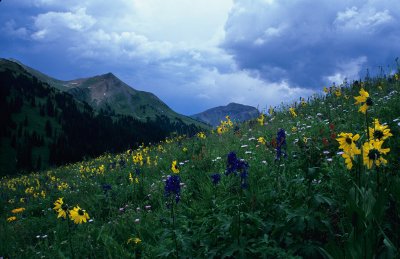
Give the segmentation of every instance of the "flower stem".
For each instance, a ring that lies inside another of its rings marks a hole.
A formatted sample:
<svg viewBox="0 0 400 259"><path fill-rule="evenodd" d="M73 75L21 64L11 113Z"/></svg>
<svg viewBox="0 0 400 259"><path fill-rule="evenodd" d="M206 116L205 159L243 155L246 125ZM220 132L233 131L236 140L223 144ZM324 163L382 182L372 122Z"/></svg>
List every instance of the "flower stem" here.
<svg viewBox="0 0 400 259"><path fill-rule="evenodd" d="M66 221L67 219L68 231L68 235L69 241L70 251L72 255L72 258L76 258L74 252L74 250L72 244L71 231L71 227L70 222L67 217Z"/></svg>
<svg viewBox="0 0 400 259"><path fill-rule="evenodd" d="M174 206L174 202L175 201L171 200L171 215L173 226L173 235L175 246L176 254L176 258L180 257L179 256L178 251L178 246L176 234L175 223L175 219Z"/></svg>

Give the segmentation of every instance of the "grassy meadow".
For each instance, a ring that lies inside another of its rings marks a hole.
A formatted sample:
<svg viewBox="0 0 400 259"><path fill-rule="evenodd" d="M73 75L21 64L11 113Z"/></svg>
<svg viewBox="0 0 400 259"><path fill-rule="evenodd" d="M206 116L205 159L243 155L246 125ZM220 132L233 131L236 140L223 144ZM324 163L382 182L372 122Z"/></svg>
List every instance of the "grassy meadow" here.
<svg viewBox="0 0 400 259"><path fill-rule="evenodd" d="M173 136L160 143L149 144L116 155L106 154L97 158L41 172L34 172L16 177L3 177L0 182L0 257L11 258L259 258L400 258L400 178L399 174L400 128L400 82L397 74L366 79L325 88L322 94L277 108L267 110L256 120L238 124L227 118L214 131L200 133L193 137Z"/></svg>

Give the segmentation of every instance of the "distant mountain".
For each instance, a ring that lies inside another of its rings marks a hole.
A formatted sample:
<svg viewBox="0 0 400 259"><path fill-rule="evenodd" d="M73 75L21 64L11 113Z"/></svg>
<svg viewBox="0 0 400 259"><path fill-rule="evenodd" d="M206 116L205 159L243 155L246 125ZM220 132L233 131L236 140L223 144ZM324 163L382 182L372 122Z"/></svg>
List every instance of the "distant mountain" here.
<svg viewBox="0 0 400 259"><path fill-rule="evenodd" d="M230 103L230 104L209 109L205 111L191 116L193 118L213 126L216 126L220 124L220 121L225 119L225 116L229 115L232 120L243 121L249 120L255 118L259 116L259 111L255 107L234 103Z"/></svg>
<svg viewBox="0 0 400 259"><path fill-rule="evenodd" d="M179 114L174 111L170 108L155 95L149 92L141 91L134 89L122 81L112 73L109 73L92 77L78 79L67 81L63 81L55 79L21 63L15 60L11 60L22 66L30 73L42 81L60 90L70 94L79 100L87 103L96 110L101 110L109 114L118 114L129 115L142 121L155 120L157 116L164 116L173 122L181 122L185 124L193 124L200 127L205 127L207 126L187 116Z"/></svg>
<svg viewBox="0 0 400 259"><path fill-rule="evenodd" d="M14 174L25 171L40 170L54 165L58 165L81 160L85 157L94 157L106 152L120 152L138 146L142 143L157 142L164 139L174 133L192 135L205 128L204 124L175 113L152 94L143 94L147 99L140 98L136 102L142 104L148 110L157 108L151 118L145 119L130 115L117 113L110 106L96 107L97 102L101 105L112 91L114 97L128 93L128 98L134 98L141 94L135 95L135 90L126 90L127 86L111 74L109 74L76 82L84 87L69 87L63 82L64 89L52 87L53 82L60 82L36 71L34 75L23 66L7 59L0 59L0 176ZM80 98L76 98L78 91L82 91L89 96ZM90 106L85 100L93 100ZM146 104L143 100L149 100L150 104ZM112 107L119 107L117 102ZM130 104L135 108L135 103ZM71 92L76 91L75 96Z"/></svg>

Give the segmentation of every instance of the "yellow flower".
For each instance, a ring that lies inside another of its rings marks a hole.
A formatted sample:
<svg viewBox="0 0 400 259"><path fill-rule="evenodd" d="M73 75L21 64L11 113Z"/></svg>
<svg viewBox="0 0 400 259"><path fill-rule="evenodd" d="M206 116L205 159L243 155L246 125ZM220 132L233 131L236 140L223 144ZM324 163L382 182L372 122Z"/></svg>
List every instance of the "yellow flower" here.
<svg viewBox="0 0 400 259"><path fill-rule="evenodd" d="M233 124L229 116L225 116L226 120L226 124L231 127L233 126Z"/></svg>
<svg viewBox="0 0 400 259"><path fill-rule="evenodd" d="M359 108L359 112L361 112L365 114L368 108L373 105L373 102L369 95L369 93L362 88L361 89L359 92L360 96L358 96L354 97L356 101L355 104L361 104L363 105Z"/></svg>
<svg viewBox="0 0 400 259"><path fill-rule="evenodd" d="M337 142L338 141L340 146L339 147L341 150L342 148L344 152L353 157L353 156L361 153L360 149L356 146L355 142L360 138L359 134L354 135L354 137L352 133L343 133L343 132L339 134L339 138L337 138Z"/></svg>
<svg viewBox="0 0 400 259"><path fill-rule="evenodd" d="M272 106L271 105L268 111L271 116L274 114L274 110Z"/></svg>
<svg viewBox="0 0 400 259"><path fill-rule="evenodd" d="M132 243L139 244L143 241L139 238L137 237L133 238L129 238L127 242L127 244Z"/></svg>
<svg viewBox="0 0 400 259"><path fill-rule="evenodd" d="M68 212L68 206L63 202L63 198L58 198L54 203L55 207L53 208L58 214L57 218L63 217L65 219Z"/></svg>
<svg viewBox="0 0 400 259"><path fill-rule="evenodd" d="M149 167L151 164L151 159L148 155L146 158L146 163Z"/></svg>
<svg viewBox="0 0 400 259"><path fill-rule="evenodd" d="M17 208L12 210L11 212L15 214L23 212L25 209L26 208L20 207L22 208Z"/></svg>
<svg viewBox="0 0 400 259"><path fill-rule="evenodd" d="M290 113L293 117L297 117L297 115L294 108L290 107L289 109Z"/></svg>
<svg viewBox="0 0 400 259"><path fill-rule="evenodd" d="M346 153L343 153L342 156L345 159L345 163L348 170L351 170L353 166L352 159L354 159L354 155L352 156Z"/></svg>
<svg viewBox="0 0 400 259"><path fill-rule="evenodd" d="M307 104L304 98L301 98L301 105L304 106Z"/></svg>
<svg viewBox="0 0 400 259"><path fill-rule="evenodd" d="M324 86L323 89L324 92L327 93L329 92L329 89L328 88Z"/></svg>
<svg viewBox="0 0 400 259"><path fill-rule="evenodd" d="M141 152L137 153L137 154L133 156L133 161L135 165L138 164L143 165L143 157Z"/></svg>
<svg viewBox="0 0 400 259"><path fill-rule="evenodd" d="M265 145L266 143L266 139L265 141L264 137L259 137L258 139L258 143Z"/></svg>
<svg viewBox="0 0 400 259"><path fill-rule="evenodd" d="M77 204L77 206L73 208L70 212L70 219L74 221L75 224L80 224L84 222L85 223L88 221L86 220L90 218L88 214L85 210L82 210Z"/></svg>
<svg viewBox="0 0 400 259"><path fill-rule="evenodd" d="M16 220L17 220L16 216L12 216L7 218L7 222L12 222Z"/></svg>
<svg viewBox="0 0 400 259"><path fill-rule="evenodd" d="M382 164L387 164L387 160L382 157L382 155L386 155L390 150L390 148L388 148L382 149L382 147L383 141L370 140L369 142L364 143L363 148L363 163L369 168L367 169L371 169L373 164L375 163L375 165L379 167Z"/></svg>
<svg viewBox="0 0 400 259"><path fill-rule="evenodd" d="M339 89L335 91L335 95L338 97L340 97L342 94L340 90L341 89Z"/></svg>
<svg viewBox="0 0 400 259"><path fill-rule="evenodd" d="M291 130L292 130L293 133L297 132L297 127L293 126Z"/></svg>
<svg viewBox="0 0 400 259"><path fill-rule="evenodd" d="M175 159L172 163L171 168L172 172L176 174L180 172L178 166L177 167L177 162Z"/></svg>
<svg viewBox="0 0 400 259"><path fill-rule="evenodd" d="M224 128L222 126L218 126L217 128L217 132L220 136L224 131Z"/></svg>
<svg viewBox="0 0 400 259"><path fill-rule="evenodd" d="M257 120L261 126L264 125L264 115L265 114L261 113L260 117L257 118Z"/></svg>
<svg viewBox="0 0 400 259"><path fill-rule="evenodd" d="M102 175L105 171L105 166L102 164L99 168L99 171Z"/></svg>
<svg viewBox="0 0 400 259"><path fill-rule="evenodd" d="M198 134L197 132L197 137L201 139L205 139L206 138L206 134L205 136L204 132L199 132Z"/></svg>
<svg viewBox="0 0 400 259"><path fill-rule="evenodd" d="M373 128L369 127L369 131L370 137L369 135L370 140L377 140L382 141L387 139L389 137L394 135L391 132L390 134L390 130L387 125L382 125L380 124L378 119L375 119L373 123L374 127Z"/></svg>

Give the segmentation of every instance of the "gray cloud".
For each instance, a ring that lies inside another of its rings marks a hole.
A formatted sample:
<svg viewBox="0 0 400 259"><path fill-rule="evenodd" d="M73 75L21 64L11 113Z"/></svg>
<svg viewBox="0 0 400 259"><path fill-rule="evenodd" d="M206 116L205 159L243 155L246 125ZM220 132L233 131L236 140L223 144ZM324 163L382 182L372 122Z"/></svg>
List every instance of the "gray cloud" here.
<svg viewBox="0 0 400 259"><path fill-rule="evenodd" d="M400 50L399 40L400 30L399 24L400 2L393 0L374 1L346 0L331 1L327 0L316 1L308 0L295 1L287 0L277 1L236 1L225 26L226 37L224 42L221 46L234 56L240 68L253 70L263 78L274 81L287 79L290 85L314 88L318 88L333 81L342 80L346 77L353 79L358 77L365 73L365 69L376 70L378 66L385 66L393 63Z"/></svg>

